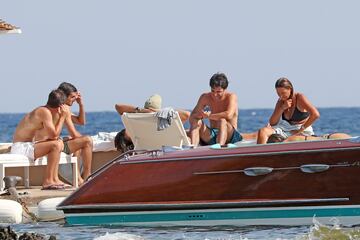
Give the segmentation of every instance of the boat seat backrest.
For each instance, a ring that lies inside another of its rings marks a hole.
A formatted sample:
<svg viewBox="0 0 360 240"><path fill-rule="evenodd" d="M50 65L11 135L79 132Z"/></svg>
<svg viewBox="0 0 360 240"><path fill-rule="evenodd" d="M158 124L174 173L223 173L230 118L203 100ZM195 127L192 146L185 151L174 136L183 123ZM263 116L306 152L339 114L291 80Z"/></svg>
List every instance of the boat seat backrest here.
<svg viewBox="0 0 360 240"><path fill-rule="evenodd" d="M122 116L122 121L128 134L131 138L133 142L135 150L149 150L160 149L164 146L175 146L179 147L191 145L189 140L187 136L180 118L177 112L171 122L171 125L163 130L158 130L158 117L155 116L156 113L124 113Z"/></svg>

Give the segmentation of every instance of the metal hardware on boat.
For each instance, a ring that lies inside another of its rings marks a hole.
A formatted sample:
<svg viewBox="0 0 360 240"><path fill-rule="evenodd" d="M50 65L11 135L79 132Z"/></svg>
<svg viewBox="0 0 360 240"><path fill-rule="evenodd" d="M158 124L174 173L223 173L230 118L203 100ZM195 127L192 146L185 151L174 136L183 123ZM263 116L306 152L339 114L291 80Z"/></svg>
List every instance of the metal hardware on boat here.
<svg viewBox="0 0 360 240"><path fill-rule="evenodd" d="M180 150L184 150L180 147L174 146L162 146L162 150L164 153L177 151Z"/></svg>
<svg viewBox="0 0 360 240"><path fill-rule="evenodd" d="M355 162L350 166L360 166L360 162L359 161L357 161Z"/></svg>
<svg viewBox="0 0 360 240"><path fill-rule="evenodd" d="M353 137L349 139L350 142L355 143L360 143L360 136L356 137Z"/></svg>
<svg viewBox="0 0 360 240"><path fill-rule="evenodd" d="M305 173L313 173L322 172L328 170L330 166L325 164L306 164L308 165L304 165L300 166L301 171Z"/></svg>
<svg viewBox="0 0 360 240"><path fill-rule="evenodd" d="M313 173L322 172L328 170L331 166L332 168L339 167L347 167L360 166L360 162L357 161L351 164L347 163L339 163L335 165L319 164L312 164L302 165L298 167L285 167L281 168L261 167L255 167L243 169L233 170L221 170L217 171L199 172L195 172L192 174L197 175L207 175L222 174L226 174L243 173L248 176L259 176L268 174L274 171L295 170L300 169L302 172L307 173Z"/></svg>
<svg viewBox="0 0 360 240"><path fill-rule="evenodd" d="M160 156L160 152L162 152L162 150L157 149L155 150L148 151L148 155L149 153L151 157L159 157Z"/></svg>
<svg viewBox="0 0 360 240"><path fill-rule="evenodd" d="M252 168L248 168L244 169L244 174L248 176L256 176L265 175L271 173L273 170L273 168L267 167L254 167Z"/></svg>
<svg viewBox="0 0 360 240"><path fill-rule="evenodd" d="M128 161L131 155L140 154L142 154L148 152L147 150L130 150L124 153L121 153L120 155L116 157L112 160L105 164L90 175L87 179L89 179L93 177L98 174L106 168L111 165L118 162L124 162Z"/></svg>

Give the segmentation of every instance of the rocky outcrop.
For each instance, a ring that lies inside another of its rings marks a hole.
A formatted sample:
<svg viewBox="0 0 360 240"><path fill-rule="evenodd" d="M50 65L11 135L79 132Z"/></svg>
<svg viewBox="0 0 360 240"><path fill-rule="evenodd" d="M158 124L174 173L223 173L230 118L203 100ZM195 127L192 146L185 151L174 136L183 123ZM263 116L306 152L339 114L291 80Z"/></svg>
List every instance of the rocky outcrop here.
<svg viewBox="0 0 360 240"><path fill-rule="evenodd" d="M10 226L6 227L0 227L0 240L48 240L56 240L56 236L52 235L48 238L42 234L32 233L30 233L26 232L19 236L15 232Z"/></svg>

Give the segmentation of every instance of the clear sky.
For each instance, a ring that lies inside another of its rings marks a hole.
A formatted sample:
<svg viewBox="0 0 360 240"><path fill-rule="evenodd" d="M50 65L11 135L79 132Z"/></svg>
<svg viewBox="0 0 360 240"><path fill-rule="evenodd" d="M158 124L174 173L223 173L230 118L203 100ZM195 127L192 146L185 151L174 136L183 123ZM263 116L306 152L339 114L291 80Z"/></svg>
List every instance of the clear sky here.
<svg viewBox="0 0 360 240"><path fill-rule="evenodd" d="M123 1L117 0L64 0L50 1L46 0L28 1L10 0L0 2L0 18L22 28L23 34L0 35L0 68L1 90L0 112L26 112L46 102L48 93L63 81L71 82L82 92L87 111L114 110L114 104L118 102L141 105L147 97L155 93L162 95L164 105L192 109L201 93L209 90L208 82L212 74L218 71L226 73L230 81L229 90L238 94L239 108L272 108L276 100L274 85L277 78L287 76L293 83L296 91L303 92L317 107L359 106L360 48L360 1L305 0L301 1L277 0L268 1L186 0L177 1L161 0L142 1L136 0Z"/></svg>

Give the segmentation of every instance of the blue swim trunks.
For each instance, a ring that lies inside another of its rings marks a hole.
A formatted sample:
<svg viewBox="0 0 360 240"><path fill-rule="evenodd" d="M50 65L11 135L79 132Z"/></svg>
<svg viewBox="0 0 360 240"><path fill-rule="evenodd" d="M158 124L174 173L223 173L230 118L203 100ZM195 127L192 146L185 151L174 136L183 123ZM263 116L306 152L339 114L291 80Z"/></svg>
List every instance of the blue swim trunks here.
<svg viewBox="0 0 360 240"><path fill-rule="evenodd" d="M215 128L209 128L208 126L208 128L210 131L211 138L210 141L206 142L202 140L201 141L202 144L205 145L211 145L216 144L217 134L218 136L219 129ZM235 128L232 136L229 142L230 143L234 143L242 140L243 138L239 132L238 132Z"/></svg>

